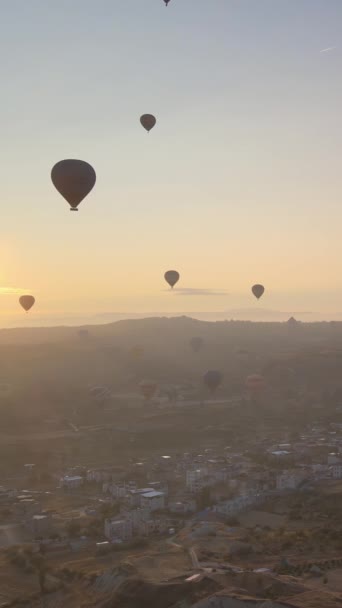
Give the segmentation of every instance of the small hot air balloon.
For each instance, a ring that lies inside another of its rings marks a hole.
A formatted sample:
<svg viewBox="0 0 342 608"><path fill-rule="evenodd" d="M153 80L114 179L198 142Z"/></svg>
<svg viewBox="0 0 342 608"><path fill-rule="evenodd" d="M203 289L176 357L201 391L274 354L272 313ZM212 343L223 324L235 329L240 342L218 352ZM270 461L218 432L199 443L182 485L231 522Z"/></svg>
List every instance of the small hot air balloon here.
<svg viewBox="0 0 342 608"><path fill-rule="evenodd" d="M80 339L84 340L88 338L89 336L89 331L86 329L80 329L78 332Z"/></svg>
<svg viewBox="0 0 342 608"><path fill-rule="evenodd" d="M170 270L166 272L165 271L164 277L166 281L170 286L172 289L179 280L180 276L178 272L174 270Z"/></svg>
<svg viewBox="0 0 342 608"><path fill-rule="evenodd" d="M199 337L192 337L190 341L190 345L193 351L195 352L199 352L203 346L204 342L203 338Z"/></svg>
<svg viewBox="0 0 342 608"><path fill-rule="evenodd" d="M51 177L53 184L59 193L66 199L70 206L72 211L78 211L77 207L81 202L90 192L93 188L96 182L96 173L92 166L85 161L73 159L67 159L58 162L52 169L51 173Z"/></svg>
<svg viewBox="0 0 342 608"><path fill-rule="evenodd" d="M223 379L223 375L220 371L216 370L209 370L204 374L203 379L204 382L211 392L215 392L215 391L221 383Z"/></svg>
<svg viewBox="0 0 342 608"><path fill-rule="evenodd" d="M256 284L252 286L252 291L255 297L258 299L262 296L265 290L264 286L260 284Z"/></svg>
<svg viewBox="0 0 342 608"><path fill-rule="evenodd" d="M142 125L148 132L155 126L156 122L156 118L153 115L149 114L145 114L140 117L141 126Z"/></svg>
<svg viewBox="0 0 342 608"><path fill-rule="evenodd" d="M259 374L252 374L247 377L246 382L246 387L253 393L257 393L262 391L265 387L265 381L263 376Z"/></svg>
<svg viewBox="0 0 342 608"><path fill-rule="evenodd" d="M155 394L157 389L157 383L152 381L145 380L140 383L140 388L141 392L145 399L147 401L151 400Z"/></svg>
<svg viewBox="0 0 342 608"><path fill-rule="evenodd" d="M31 309L35 302L35 298L31 295L24 295L19 298L19 302L23 309L27 312Z"/></svg>
<svg viewBox="0 0 342 608"><path fill-rule="evenodd" d="M130 350L129 355L130 359L135 360L140 360L143 358L144 354L144 348L141 346L137 345Z"/></svg>

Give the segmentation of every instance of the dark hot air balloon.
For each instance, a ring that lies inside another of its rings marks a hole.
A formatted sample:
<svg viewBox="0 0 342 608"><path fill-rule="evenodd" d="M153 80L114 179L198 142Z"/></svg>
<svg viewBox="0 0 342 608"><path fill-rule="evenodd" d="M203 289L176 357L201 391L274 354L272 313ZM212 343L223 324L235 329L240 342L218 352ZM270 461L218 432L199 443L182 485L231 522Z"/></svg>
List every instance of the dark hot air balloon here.
<svg viewBox="0 0 342 608"><path fill-rule="evenodd" d="M85 161L73 159L67 159L58 162L52 169L51 173L51 177L53 184L59 193L66 199L70 206L72 211L78 211L77 207L81 202L90 192L93 188L96 182L96 173L92 166Z"/></svg>
<svg viewBox="0 0 342 608"><path fill-rule="evenodd" d="M164 277L167 283L173 288L175 284L179 281L180 276L178 272L174 270L170 270L166 272L165 271Z"/></svg>
<svg viewBox="0 0 342 608"><path fill-rule="evenodd" d="M141 126L142 125L148 132L155 126L156 122L156 118L153 115L149 114L145 114L140 117Z"/></svg>
<svg viewBox="0 0 342 608"><path fill-rule="evenodd" d="M260 284L256 284L252 286L252 291L255 297L258 299L262 296L265 290L264 286Z"/></svg>
<svg viewBox="0 0 342 608"><path fill-rule="evenodd" d="M190 345L193 351L195 352L199 352L203 346L204 342L203 338L199 337L192 337L190 341Z"/></svg>
<svg viewBox="0 0 342 608"><path fill-rule="evenodd" d="M211 392L215 392L215 391L221 383L223 379L223 373L217 370L209 370L204 374L203 379L204 382Z"/></svg>
<svg viewBox="0 0 342 608"><path fill-rule="evenodd" d="M171 0L164 0L164 2L166 6L167 7L170 1Z"/></svg>
<svg viewBox="0 0 342 608"><path fill-rule="evenodd" d="M19 302L23 309L27 312L31 309L35 302L35 298L31 295L24 295L19 298Z"/></svg>

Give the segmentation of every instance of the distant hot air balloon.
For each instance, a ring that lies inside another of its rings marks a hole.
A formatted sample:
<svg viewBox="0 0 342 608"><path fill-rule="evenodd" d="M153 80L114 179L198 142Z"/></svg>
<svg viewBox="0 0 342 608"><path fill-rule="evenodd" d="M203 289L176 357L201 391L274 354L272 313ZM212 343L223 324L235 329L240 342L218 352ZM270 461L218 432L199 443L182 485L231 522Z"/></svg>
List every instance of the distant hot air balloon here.
<svg viewBox="0 0 342 608"><path fill-rule="evenodd" d="M195 352L199 352L203 346L204 342L203 338L199 337L192 337L190 341L190 345L193 351Z"/></svg>
<svg viewBox="0 0 342 608"><path fill-rule="evenodd" d="M156 122L156 118L153 115L149 114L145 114L140 117L140 119L141 125L149 132L155 125L157 121Z"/></svg>
<svg viewBox="0 0 342 608"><path fill-rule="evenodd" d="M179 281L180 276L178 272L174 270L170 270L166 272L165 271L164 277L167 283L173 288L175 284Z"/></svg>
<svg viewBox="0 0 342 608"><path fill-rule="evenodd" d="M70 206L72 211L78 211L77 207L81 202L90 192L93 188L96 182L96 173L92 166L85 161L73 159L67 159L58 162L52 169L51 173L51 177L53 184L59 193L66 199Z"/></svg>
<svg viewBox="0 0 342 608"><path fill-rule="evenodd" d="M31 295L24 295L19 298L19 302L23 309L27 312L31 309L35 302L35 298Z"/></svg>
<svg viewBox="0 0 342 608"><path fill-rule="evenodd" d="M140 346L137 345L130 350L129 355L132 360L139 360L143 358L144 354L144 348Z"/></svg>
<svg viewBox="0 0 342 608"><path fill-rule="evenodd" d="M253 393L257 393L262 391L265 387L265 381L263 376L259 374L252 374L247 377L246 382L246 387Z"/></svg>
<svg viewBox="0 0 342 608"><path fill-rule="evenodd" d="M89 331L86 329L80 329L78 332L80 339L84 340L88 338L89 336Z"/></svg>
<svg viewBox="0 0 342 608"><path fill-rule="evenodd" d="M167 8L169 2L171 1L169 0L164 0L164 2Z"/></svg>
<svg viewBox="0 0 342 608"><path fill-rule="evenodd" d="M258 299L262 296L265 290L264 286L260 284L256 284L252 286L252 291L255 297Z"/></svg>
<svg viewBox="0 0 342 608"><path fill-rule="evenodd" d="M223 373L217 370L209 370L204 374L203 379L204 382L211 392L215 392L215 391L221 383L223 379Z"/></svg>
<svg viewBox="0 0 342 608"><path fill-rule="evenodd" d="M157 383L152 381L145 380L140 383L140 388L141 392L145 399L147 401L151 400L155 394L157 389Z"/></svg>

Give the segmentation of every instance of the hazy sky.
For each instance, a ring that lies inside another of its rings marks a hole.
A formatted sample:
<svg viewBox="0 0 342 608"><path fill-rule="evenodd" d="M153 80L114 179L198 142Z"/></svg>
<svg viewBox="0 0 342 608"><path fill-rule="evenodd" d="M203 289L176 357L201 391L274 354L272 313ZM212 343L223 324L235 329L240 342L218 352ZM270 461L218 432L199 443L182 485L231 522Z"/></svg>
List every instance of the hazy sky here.
<svg viewBox="0 0 342 608"><path fill-rule="evenodd" d="M261 306L286 310L342 311L342 76L342 0L171 0L167 10L161 0L12 0L1 2L0 38L1 114L1 168L0 309L4 323L9 315L17 315L17 295L7 295L6 288L25 289L37 296L37 305L31 315L118 311L226 310L231 308L258 306L250 294L250 285L259 281L267 287ZM92 162L99 178L94 192L81 204L79 213L72 213L50 183L50 169L56 161L72 157ZM163 273L173 267L181 272L181 288L211 290L222 295L164 291ZM141 113L155 113L159 123L149 135L138 124Z"/></svg>

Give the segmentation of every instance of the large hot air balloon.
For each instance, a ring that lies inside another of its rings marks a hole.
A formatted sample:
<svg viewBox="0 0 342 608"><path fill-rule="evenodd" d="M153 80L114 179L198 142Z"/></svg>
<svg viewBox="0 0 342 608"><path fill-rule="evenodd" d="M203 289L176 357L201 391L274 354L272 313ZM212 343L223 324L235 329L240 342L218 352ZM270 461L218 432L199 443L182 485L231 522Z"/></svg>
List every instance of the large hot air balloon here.
<svg viewBox="0 0 342 608"><path fill-rule="evenodd" d="M195 352L199 352L203 346L204 342L203 338L199 337L192 337L190 341L190 345L193 351Z"/></svg>
<svg viewBox="0 0 342 608"><path fill-rule="evenodd" d="M153 115L149 114L145 114L140 117L141 126L142 125L148 132L155 126L156 122L156 118Z"/></svg>
<svg viewBox="0 0 342 608"><path fill-rule="evenodd" d="M55 187L62 196L66 199L70 206L72 211L78 211L77 207L81 202L90 192L93 188L96 182L96 173L92 166L85 161L73 159L67 159L58 162L52 169L51 174L52 181Z"/></svg>
<svg viewBox="0 0 342 608"><path fill-rule="evenodd" d="M256 284L252 286L252 291L255 297L258 299L262 296L265 290L264 286L260 284Z"/></svg>
<svg viewBox="0 0 342 608"><path fill-rule="evenodd" d="M35 302L35 298L31 295L24 295L19 298L19 302L23 309L27 312L31 309Z"/></svg>
<svg viewBox="0 0 342 608"><path fill-rule="evenodd" d="M265 387L265 381L263 376L259 374L252 374L247 377L246 382L246 386L248 390L255 394L261 392Z"/></svg>
<svg viewBox="0 0 342 608"><path fill-rule="evenodd" d="M204 382L211 392L215 392L215 391L221 383L223 379L223 373L217 370L209 370L204 374L203 379Z"/></svg>
<svg viewBox="0 0 342 608"><path fill-rule="evenodd" d="M179 281L180 276L178 272L174 270L170 270L166 272L165 271L164 277L167 283L173 288L175 284Z"/></svg>
<svg viewBox="0 0 342 608"><path fill-rule="evenodd" d="M140 388L141 392L145 399L147 401L151 400L155 394L157 389L157 383L152 381L146 380L145 380L140 383Z"/></svg>

